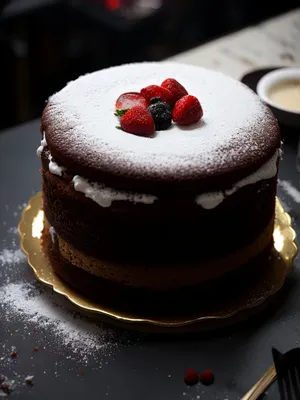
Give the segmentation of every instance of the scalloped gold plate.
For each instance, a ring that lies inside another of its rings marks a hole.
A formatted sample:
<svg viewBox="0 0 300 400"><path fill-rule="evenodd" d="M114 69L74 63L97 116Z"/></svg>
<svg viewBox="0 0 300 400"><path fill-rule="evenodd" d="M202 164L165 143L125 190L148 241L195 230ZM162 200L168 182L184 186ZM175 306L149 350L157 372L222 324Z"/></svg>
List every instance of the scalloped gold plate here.
<svg viewBox="0 0 300 400"><path fill-rule="evenodd" d="M196 315L172 316L168 317L164 316L150 317L146 315L136 315L129 311L127 312L118 310L115 306L111 308L108 304L107 299L103 299L103 304L91 300L78 293L58 277L53 270L47 256L43 251L41 244L41 238L44 225L44 213L42 209L42 195L40 191L30 199L28 205L23 211L19 227L22 250L26 253L29 264L32 268L38 280L52 287L54 291L65 296L73 303L83 310L98 313L101 318L109 322L114 322L120 325L140 330L160 331L188 331L212 329L231 324L248 317L261 309L264 304L282 287L287 275L292 269L293 261L298 251L295 241L296 235L291 225L291 218L284 210L279 200L276 198L276 206L275 223L273 235L274 239L274 246L267 267L262 269L262 275L251 287L247 287L237 295L224 302L223 297L214 309L207 311L205 304L199 304L199 311Z"/></svg>

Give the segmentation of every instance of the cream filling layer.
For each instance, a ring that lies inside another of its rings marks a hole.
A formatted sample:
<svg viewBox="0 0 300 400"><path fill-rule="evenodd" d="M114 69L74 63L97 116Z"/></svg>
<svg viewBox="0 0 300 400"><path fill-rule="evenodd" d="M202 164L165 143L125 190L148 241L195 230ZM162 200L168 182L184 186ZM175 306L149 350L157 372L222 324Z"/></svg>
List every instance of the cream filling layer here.
<svg viewBox="0 0 300 400"><path fill-rule="evenodd" d="M88 181L88 180L76 174L72 180L75 190L82 193L102 207L110 207L113 201L129 201L135 203L152 204L159 199L155 196L150 194L145 194L123 191L108 187L103 184ZM225 198L231 195L244 186L250 185L262 180L269 179L275 176L277 172L277 163L278 159L281 154L281 149L278 149L272 157L261 167L256 171L248 176L237 182L230 188L224 191L220 191L203 193L195 197L195 203L205 209L213 209L223 202ZM62 176L66 168L56 164L49 152L49 171L55 175ZM37 150L37 154L40 158L43 150L47 145L44 133L40 145Z"/></svg>
<svg viewBox="0 0 300 400"><path fill-rule="evenodd" d="M216 207L223 202L225 198L231 195L241 188L248 185L254 184L262 180L270 179L276 175L277 171L277 164L278 158L282 152L279 148L272 157L261 167L258 170L239 181L234 184L231 188L224 191L220 191L205 193L198 195L195 200L197 204L206 209L212 209Z"/></svg>
<svg viewBox="0 0 300 400"><path fill-rule="evenodd" d="M74 189L82 193L87 197L91 199L95 202L102 207L110 207L113 201L129 201L135 203L153 204L157 197L147 194L142 194L130 192L116 190L112 188L106 186L102 184L95 183L91 183L86 179L76 174L73 179Z"/></svg>
<svg viewBox="0 0 300 400"><path fill-rule="evenodd" d="M54 161L52 156L49 151L48 160L49 158L49 168L50 172L56 175L61 176L66 169L62 166L60 166ZM37 155L40 157L45 146L46 148L47 144L45 136L45 133L43 133L43 137L41 141L41 145L38 147L37 151Z"/></svg>

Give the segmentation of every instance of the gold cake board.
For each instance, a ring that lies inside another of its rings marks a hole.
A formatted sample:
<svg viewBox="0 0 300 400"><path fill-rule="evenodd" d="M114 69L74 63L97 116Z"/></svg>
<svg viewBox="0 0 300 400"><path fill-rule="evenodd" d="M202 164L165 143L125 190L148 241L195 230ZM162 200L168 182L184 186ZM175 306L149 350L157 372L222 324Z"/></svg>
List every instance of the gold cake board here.
<svg viewBox="0 0 300 400"><path fill-rule="evenodd" d="M221 298L215 310L206 311L205 304L199 304L199 311L196 315L164 316L150 317L142 314L136 315L129 311L125 312L118 310L116 306L109 306L109 299L103 299L102 303L93 301L81 295L59 278L54 272L48 259L41 245L41 238L44 225L44 213L42 209L42 195L40 191L30 199L28 205L23 211L19 227L22 250L26 253L29 264L32 268L38 280L52 287L54 291L64 296L84 311L97 313L101 320L119 325L126 328L145 331L164 332L185 332L214 329L231 325L244 320L262 310L272 298L282 287L288 274L292 270L293 261L298 251L295 241L296 235L291 225L291 218L284 210L279 200L276 199L275 223L273 235L274 239L274 247L271 253L267 268L263 268L261 277L252 287L248 288L230 301L224 304Z"/></svg>

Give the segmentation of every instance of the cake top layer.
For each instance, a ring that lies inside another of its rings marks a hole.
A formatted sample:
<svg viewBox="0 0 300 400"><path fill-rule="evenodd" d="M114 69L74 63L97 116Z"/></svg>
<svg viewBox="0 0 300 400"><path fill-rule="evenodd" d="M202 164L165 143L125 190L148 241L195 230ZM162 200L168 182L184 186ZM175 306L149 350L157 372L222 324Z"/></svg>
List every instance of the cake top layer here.
<svg viewBox="0 0 300 400"><path fill-rule="evenodd" d="M45 131L47 143L53 157L74 173L82 175L89 179L121 188L154 191L160 185L162 189L165 183L183 185L182 189L192 190L193 184L197 184L197 191L220 188L220 183L226 187L256 170L272 156L280 145L280 138L278 125L272 113L251 90L242 84L222 74L205 69L171 62L152 63L146 62L114 67L85 75L69 83L62 90L51 97L43 113L42 127ZM176 78L186 88L188 92L198 98L203 108L204 116L197 124L186 126L173 125L166 131L158 131L153 138L140 137L115 128L120 123L114 113L115 102L121 93L139 91L146 86L153 84L160 85L165 78Z"/></svg>

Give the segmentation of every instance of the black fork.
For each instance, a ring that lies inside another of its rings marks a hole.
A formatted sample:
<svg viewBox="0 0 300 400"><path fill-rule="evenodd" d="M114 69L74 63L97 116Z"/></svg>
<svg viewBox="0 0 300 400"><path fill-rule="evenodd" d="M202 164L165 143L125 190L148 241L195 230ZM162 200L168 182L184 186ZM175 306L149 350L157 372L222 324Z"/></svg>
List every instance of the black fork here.
<svg viewBox="0 0 300 400"><path fill-rule="evenodd" d="M274 363L276 369L278 386L281 400L300 400L300 348L296 348L292 349L285 353L281 353L276 349L272 347L272 352Z"/></svg>

